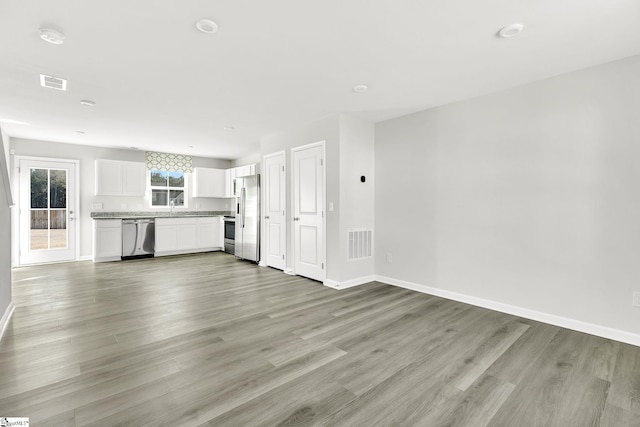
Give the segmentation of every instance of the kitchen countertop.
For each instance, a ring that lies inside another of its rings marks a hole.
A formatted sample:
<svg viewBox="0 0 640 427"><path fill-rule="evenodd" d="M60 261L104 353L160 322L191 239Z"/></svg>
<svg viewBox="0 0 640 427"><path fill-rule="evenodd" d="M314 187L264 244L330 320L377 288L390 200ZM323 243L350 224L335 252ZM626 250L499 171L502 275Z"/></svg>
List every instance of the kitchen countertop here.
<svg viewBox="0 0 640 427"><path fill-rule="evenodd" d="M200 217L223 216L233 216L234 212L230 211L174 211L173 216L167 211L131 211L129 212L91 212L91 218L96 220L105 219L130 219L153 218L177 218Z"/></svg>

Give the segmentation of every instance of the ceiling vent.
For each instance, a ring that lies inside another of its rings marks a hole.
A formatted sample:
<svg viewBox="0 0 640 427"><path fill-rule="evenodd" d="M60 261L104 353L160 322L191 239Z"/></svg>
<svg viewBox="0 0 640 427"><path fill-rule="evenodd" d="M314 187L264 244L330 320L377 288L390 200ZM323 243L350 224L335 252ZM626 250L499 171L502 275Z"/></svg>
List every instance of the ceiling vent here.
<svg viewBox="0 0 640 427"><path fill-rule="evenodd" d="M59 90L66 91L67 87L67 81L68 80L56 77L40 74L40 82L42 87L55 89Z"/></svg>

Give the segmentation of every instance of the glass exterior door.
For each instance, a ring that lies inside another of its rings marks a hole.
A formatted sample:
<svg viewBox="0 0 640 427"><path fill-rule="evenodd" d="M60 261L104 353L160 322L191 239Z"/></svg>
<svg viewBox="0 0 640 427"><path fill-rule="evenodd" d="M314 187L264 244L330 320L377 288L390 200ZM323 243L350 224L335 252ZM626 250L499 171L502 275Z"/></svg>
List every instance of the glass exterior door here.
<svg viewBox="0 0 640 427"><path fill-rule="evenodd" d="M74 219L74 193L75 165L71 163L20 160L20 265L39 263L65 261L75 259L75 226L72 226Z"/></svg>

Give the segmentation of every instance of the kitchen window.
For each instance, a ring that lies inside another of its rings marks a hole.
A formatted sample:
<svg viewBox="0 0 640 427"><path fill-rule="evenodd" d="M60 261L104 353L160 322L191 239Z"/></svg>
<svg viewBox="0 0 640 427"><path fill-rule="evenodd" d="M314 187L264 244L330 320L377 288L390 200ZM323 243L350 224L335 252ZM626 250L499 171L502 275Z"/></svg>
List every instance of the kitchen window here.
<svg viewBox="0 0 640 427"><path fill-rule="evenodd" d="M149 187L151 190L151 207L170 207L172 201L175 207L186 207L187 174L183 172L178 172L154 169L151 169L149 175Z"/></svg>

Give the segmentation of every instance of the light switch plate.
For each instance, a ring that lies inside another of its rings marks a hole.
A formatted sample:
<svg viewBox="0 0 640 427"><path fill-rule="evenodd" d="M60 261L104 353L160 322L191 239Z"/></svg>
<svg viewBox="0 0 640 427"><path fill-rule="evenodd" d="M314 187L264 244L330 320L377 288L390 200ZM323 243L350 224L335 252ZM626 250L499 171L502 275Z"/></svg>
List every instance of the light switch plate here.
<svg viewBox="0 0 640 427"><path fill-rule="evenodd" d="M640 292L633 292L633 296L632 303L633 306L640 307Z"/></svg>
<svg viewBox="0 0 640 427"><path fill-rule="evenodd" d="M92 209L94 210L98 210L103 209L103 203L93 203L92 205Z"/></svg>

